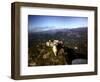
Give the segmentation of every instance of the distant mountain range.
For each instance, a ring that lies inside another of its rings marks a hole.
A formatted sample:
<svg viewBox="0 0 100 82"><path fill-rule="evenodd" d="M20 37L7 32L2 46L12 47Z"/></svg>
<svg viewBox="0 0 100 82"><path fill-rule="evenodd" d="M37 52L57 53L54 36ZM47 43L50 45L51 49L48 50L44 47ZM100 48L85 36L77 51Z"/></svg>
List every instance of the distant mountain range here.
<svg viewBox="0 0 100 82"><path fill-rule="evenodd" d="M29 33L30 35L31 33L34 34L34 33L37 34L46 34L44 33L49 34L54 34L59 32L60 33L66 32L69 33L74 31L75 32L82 32L80 31L84 32L82 31L86 32L87 31L87 27L81 27L77 28L73 28L69 29L70 28L66 29L68 28L60 29L53 29L44 31L34 32L36 31Z"/></svg>

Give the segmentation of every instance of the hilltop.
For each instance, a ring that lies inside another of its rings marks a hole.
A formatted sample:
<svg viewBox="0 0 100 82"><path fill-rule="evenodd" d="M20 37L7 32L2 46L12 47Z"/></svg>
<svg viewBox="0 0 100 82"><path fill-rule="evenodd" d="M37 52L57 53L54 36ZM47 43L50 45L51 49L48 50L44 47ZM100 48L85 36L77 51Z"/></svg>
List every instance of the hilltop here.
<svg viewBox="0 0 100 82"><path fill-rule="evenodd" d="M87 27L82 27L84 28L80 27L82 28L66 29L58 29L45 31L39 32L29 33L28 36L28 49L29 59L28 63L29 61L29 66L39 66L43 65L41 66L50 65L60 65L69 64L69 62L65 60L68 60L74 57L72 57L74 53L75 50L75 53L81 53L77 55L81 55L80 54L82 55L83 53L83 57L87 58L87 35L88 31ZM45 46L45 43L49 40L60 40L64 42L64 45L65 49L68 48L72 56L69 57L69 59L67 55L66 57L67 52L63 52L63 50L62 48L60 52L59 50L59 54L58 52L59 55L55 57L53 53L51 48ZM34 63L31 63L32 62Z"/></svg>

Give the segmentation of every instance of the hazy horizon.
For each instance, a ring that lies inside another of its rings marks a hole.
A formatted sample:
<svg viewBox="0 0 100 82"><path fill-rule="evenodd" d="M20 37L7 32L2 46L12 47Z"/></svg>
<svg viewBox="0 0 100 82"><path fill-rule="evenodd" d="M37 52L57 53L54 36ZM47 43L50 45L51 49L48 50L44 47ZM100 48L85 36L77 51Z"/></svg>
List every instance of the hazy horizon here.
<svg viewBox="0 0 100 82"><path fill-rule="evenodd" d="M28 18L28 31L31 32L38 32L51 30L60 29L68 29L79 28L83 28L88 26L88 18L86 17L77 17L63 16L49 16L35 15L29 15Z"/></svg>

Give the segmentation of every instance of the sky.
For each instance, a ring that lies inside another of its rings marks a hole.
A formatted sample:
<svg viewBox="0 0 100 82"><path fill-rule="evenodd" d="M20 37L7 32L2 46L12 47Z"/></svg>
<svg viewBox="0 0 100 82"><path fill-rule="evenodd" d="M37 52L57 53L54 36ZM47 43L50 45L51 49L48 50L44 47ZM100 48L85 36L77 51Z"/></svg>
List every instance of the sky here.
<svg viewBox="0 0 100 82"><path fill-rule="evenodd" d="M38 32L51 30L56 29L67 29L78 28L87 27L88 25L88 18L86 17L77 17L63 16L49 16L43 15L45 16L41 15L28 15L28 31L31 32Z"/></svg>

